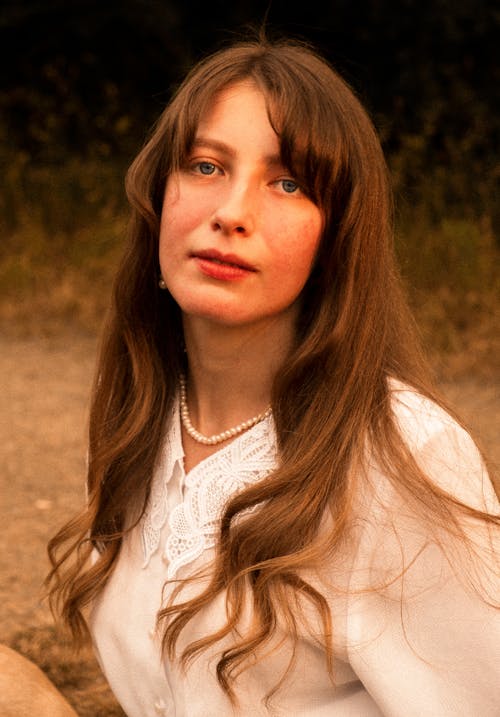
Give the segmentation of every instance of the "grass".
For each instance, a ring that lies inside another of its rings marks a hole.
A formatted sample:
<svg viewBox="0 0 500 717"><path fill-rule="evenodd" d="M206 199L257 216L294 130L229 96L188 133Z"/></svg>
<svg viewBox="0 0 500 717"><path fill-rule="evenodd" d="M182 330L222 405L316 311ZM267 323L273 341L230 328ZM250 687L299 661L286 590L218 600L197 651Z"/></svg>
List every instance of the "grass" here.
<svg viewBox="0 0 500 717"><path fill-rule="evenodd" d="M411 305L420 328L424 344L436 365L438 375L451 379L472 373L489 378L499 375L500 335L500 275L499 271L500 247L488 221L460 218L445 218L433 224L426 218L424 208L417 208L400 224L398 238L399 258Z"/></svg>
<svg viewBox="0 0 500 717"><path fill-rule="evenodd" d="M0 196L3 241L0 250L0 320L5 330L20 333L52 332L69 323L91 331L96 329L108 300L109 288L125 232L126 222L125 201L122 186L124 167L120 164L107 164L98 160L82 162L74 158L59 166L31 166L22 155L5 162L8 167L5 189Z"/></svg>

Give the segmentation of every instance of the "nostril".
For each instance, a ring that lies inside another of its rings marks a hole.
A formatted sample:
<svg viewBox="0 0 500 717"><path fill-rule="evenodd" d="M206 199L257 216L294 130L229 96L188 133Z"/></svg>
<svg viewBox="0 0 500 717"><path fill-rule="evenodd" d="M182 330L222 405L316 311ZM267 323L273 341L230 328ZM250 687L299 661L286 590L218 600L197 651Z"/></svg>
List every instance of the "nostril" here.
<svg viewBox="0 0 500 717"><path fill-rule="evenodd" d="M245 235L249 232L249 227L245 225L233 223L230 219L218 216L216 217L214 216L211 222L211 227L213 231L231 234Z"/></svg>

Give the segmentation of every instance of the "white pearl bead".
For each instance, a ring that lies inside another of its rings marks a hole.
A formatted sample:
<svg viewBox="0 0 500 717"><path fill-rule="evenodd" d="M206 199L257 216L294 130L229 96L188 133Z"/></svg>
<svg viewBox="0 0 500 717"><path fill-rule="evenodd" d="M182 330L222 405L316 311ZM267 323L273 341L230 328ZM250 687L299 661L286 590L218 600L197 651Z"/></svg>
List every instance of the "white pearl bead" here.
<svg viewBox="0 0 500 717"><path fill-rule="evenodd" d="M270 415L273 410L269 406L264 412L221 433L209 437L205 436L195 429L191 422L187 403L186 388L186 379L182 374L179 379L180 393L180 415L182 423L188 435L198 442L204 445L216 445L240 434L262 421Z"/></svg>

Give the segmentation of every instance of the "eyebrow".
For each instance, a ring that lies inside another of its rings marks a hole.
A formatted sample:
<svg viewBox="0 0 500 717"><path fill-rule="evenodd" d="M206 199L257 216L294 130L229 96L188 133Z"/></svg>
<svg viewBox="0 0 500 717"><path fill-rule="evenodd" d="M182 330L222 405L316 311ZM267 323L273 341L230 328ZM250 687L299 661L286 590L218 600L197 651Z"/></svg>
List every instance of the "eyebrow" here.
<svg viewBox="0 0 500 717"><path fill-rule="evenodd" d="M236 151L229 145L222 141L201 136L197 136L193 142L193 148L206 148L215 150L233 159L236 155ZM282 166L283 164L282 160L279 154L274 154L272 155L268 155L264 157L264 164L269 167Z"/></svg>

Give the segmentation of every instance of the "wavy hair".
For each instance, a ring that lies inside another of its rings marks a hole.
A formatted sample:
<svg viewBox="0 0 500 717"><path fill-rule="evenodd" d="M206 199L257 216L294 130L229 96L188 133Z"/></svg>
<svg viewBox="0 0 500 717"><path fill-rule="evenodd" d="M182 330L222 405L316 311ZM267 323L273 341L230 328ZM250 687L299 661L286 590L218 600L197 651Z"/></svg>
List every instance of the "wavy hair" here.
<svg viewBox="0 0 500 717"><path fill-rule="evenodd" d="M198 62L177 90L128 173L126 184L131 207L130 240L115 280L112 307L103 334L92 399L89 436L88 504L84 512L61 529L48 545L53 568L48 579L53 604L79 640L87 633L83 610L100 592L116 563L123 537L143 516L183 364L181 312L167 291L159 291L159 226L166 180L184 162L201 118L223 87L250 78L265 95L270 122L279 137L282 160L324 214L325 226L315 264L303 292L295 346L274 382L271 400L279 447L279 466L268 478L232 498L224 510L208 586L194 599L169 603L159 613L164 625L164 649L173 657L178 637L188 622L217 596L224 592L228 621L222 629L185 648L183 663L229 634L235 643L221 654L217 670L219 682L232 699L234 678L254 651L270 642L280 619L286 620L293 644L298 638L298 597L312 604L321 621L327 666L332 670L331 619L324 595L303 577L302 570L319 563L326 544L320 528L326 514L332 515L327 547L332 552L348 538L352 501L367 443L397 490L411 496L425 520L463 538L458 513L464 511L488 522L494 518L465 506L432 485L413 460L396 427L391 409L387 377L398 378L443 405L434 391L400 281L393 250L392 199L385 160L375 128L354 91L316 51L302 42L257 40L235 43ZM237 624L249 594L254 616L251 629L242 635ZM99 550L99 559L90 565L89 557L94 546Z"/></svg>

